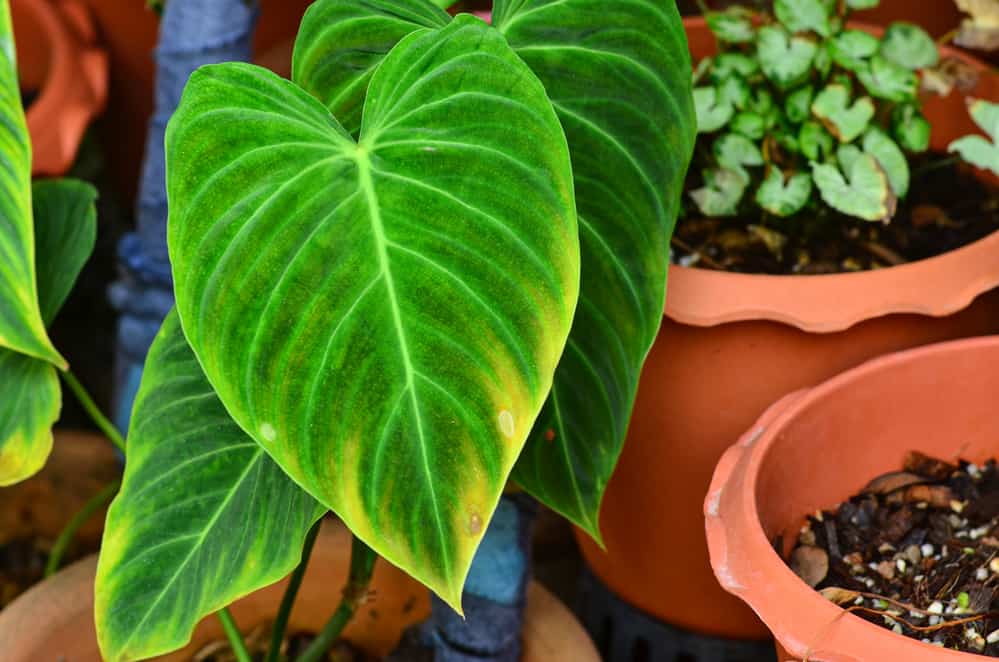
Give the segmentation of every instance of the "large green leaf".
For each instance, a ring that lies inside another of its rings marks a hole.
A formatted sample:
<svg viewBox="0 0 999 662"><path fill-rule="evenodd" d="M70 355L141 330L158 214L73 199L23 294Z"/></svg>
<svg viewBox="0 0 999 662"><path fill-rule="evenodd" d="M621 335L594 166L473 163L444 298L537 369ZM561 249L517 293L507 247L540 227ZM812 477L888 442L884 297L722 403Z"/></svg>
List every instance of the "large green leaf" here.
<svg viewBox="0 0 999 662"><path fill-rule="evenodd" d="M31 185L30 180L31 148L21 101L8 0L0 0L0 347L48 361L59 367L65 367L65 362L52 345L47 335L39 307L35 273L34 235L31 210Z"/></svg>
<svg viewBox="0 0 999 662"><path fill-rule="evenodd" d="M28 478L42 468L52 448L52 426L57 419L61 408L61 393L55 368L49 362L5 349L0 349L0 485L9 485ZM45 323L51 323L92 251L96 234L96 214L93 203L96 194L92 187L79 181L66 179L35 182L33 195L34 232L38 246L38 292Z"/></svg>
<svg viewBox="0 0 999 662"><path fill-rule="evenodd" d="M421 27L440 28L451 20L447 13L427 0L322 0L312 4L304 15L295 44L291 79L326 105L346 130L356 137L361 125L361 115L367 87L373 73L387 52L402 38Z"/></svg>
<svg viewBox="0 0 999 662"><path fill-rule="evenodd" d="M70 293L83 267L92 254L96 242L97 230L95 202L97 191L87 183L72 179L37 180L33 186L33 201L36 250L38 257L38 288L41 311L45 324L50 324Z"/></svg>
<svg viewBox="0 0 999 662"><path fill-rule="evenodd" d="M230 417L209 384L185 338L175 313L169 314L149 352L128 433L128 454L122 488L108 513L96 580L95 614L101 651L108 662L143 659L177 650L188 642L195 625L204 617L246 594L281 579L299 562L306 531L326 510L292 481L264 451Z"/></svg>
<svg viewBox="0 0 999 662"><path fill-rule="evenodd" d="M621 452L641 369L662 320L669 243L695 136L689 56L684 30L675 3L656 0L497 0L493 20L515 50L541 79L562 121L572 156L582 253L582 286L576 320L550 396L513 477L536 497L599 539L598 515L602 496Z"/></svg>
<svg viewBox="0 0 999 662"><path fill-rule="evenodd" d="M402 40L381 63L370 83L357 144L320 103L293 84L251 65L230 64L201 68L191 78L167 132L169 238L179 316L192 347L229 412L298 483L339 514L363 541L459 608L464 577L514 463L541 408L566 341L578 295L579 247L569 156L564 134L541 84L493 28L466 14L440 30L420 30Z"/></svg>
<svg viewBox="0 0 999 662"><path fill-rule="evenodd" d="M572 154L583 257L582 290L571 339L556 378L556 385L515 472L515 479L541 500L599 538L597 516L604 489L616 463L632 407L638 375L661 319L668 244L684 177L693 147L694 116L691 98L690 62L683 28L673 3L633 0L608 4L590 0L520 0L495 3L493 20L514 49L541 78L562 122ZM719 58L715 68L729 67L750 74L733 55L728 61ZM414 9L426 0L406 0ZM304 66L297 75L310 79ZM343 1L321 0L316 5ZM312 48L299 42L295 49Z"/></svg>

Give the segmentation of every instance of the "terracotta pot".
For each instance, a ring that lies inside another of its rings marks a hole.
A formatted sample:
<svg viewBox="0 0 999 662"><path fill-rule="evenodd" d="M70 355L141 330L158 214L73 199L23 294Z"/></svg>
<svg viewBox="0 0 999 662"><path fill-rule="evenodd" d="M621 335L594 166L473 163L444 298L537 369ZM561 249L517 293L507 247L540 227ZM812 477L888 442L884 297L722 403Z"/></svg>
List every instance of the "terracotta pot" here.
<svg viewBox="0 0 999 662"><path fill-rule="evenodd" d="M78 0L12 0L11 7L21 88L38 94L27 109L27 123L33 150L32 175L59 175L65 173L73 163L85 130L104 107L107 94L108 78L106 53L96 46L96 30L87 8Z"/></svg>
<svg viewBox="0 0 999 662"><path fill-rule="evenodd" d="M783 535L783 552L789 554L807 514L821 508L832 508L859 491L873 476L899 469L907 452L914 449L935 457L982 462L999 454L999 418L995 416L994 395L999 387L999 336L946 343L890 355L857 367L813 389L790 394L769 409L719 461L704 506L712 566L721 584L752 606L770 628L780 645L780 660L821 660L825 662L882 662L890 659L911 662L969 661L983 658L939 648L897 635L846 612L826 600L791 573L770 542Z"/></svg>
<svg viewBox="0 0 999 662"><path fill-rule="evenodd" d="M144 148L148 121L153 109L153 86L155 66L152 55L157 41L158 18L142 0L84 0L96 18L101 37L110 55L111 84L107 116L114 119L100 126L101 138L106 150L115 156L109 163L120 198L129 206L134 199ZM312 0L263 0L255 40L256 53L264 53L276 45L294 38L303 13Z"/></svg>
<svg viewBox="0 0 999 662"><path fill-rule="evenodd" d="M96 567L96 556L81 561L24 594L0 614L0 634L4 662L34 662L56 660L67 662L100 662L93 621L93 586ZM375 597L359 610L344 635L371 655L385 655L393 649L405 628L426 618L430 610L427 590L392 565L380 560L372 582ZM599 662L599 657L586 634L567 608L539 584L531 583L523 637L525 662ZM346 576L350 550L349 533L341 523L330 521L323 525L289 625L289 631L319 631L331 614ZM236 621L247 631L274 618L286 583L281 582L238 601L230 608ZM187 662L195 652L210 642L225 638L215 617L205 619L196 630L191 644L181 651L158 659L167 662Z"/></svg>
<svg viewBox="0 0 999 662"><path fill-rule="evenodd" d="M711 571L702 532L701 502L717 459L768 405L787 393L818 382L880 354L940 341L999 331L999 234L995 233L965 248L928 260L871 272L815 276L746 275L671 266L663 325L644 368L627 441L603 503L601 523L607 550L604 554L585 534L577 533L584 556L593 572L620 597L652 616L678 626L713 635L749 639L766 637L767 631L750 609L719 587ZM925 107L934 127L933 144L938 149L973 128L960 96L931 100ZM691 52L698 58L713 52L714 42L702 19L686 19ZM999 100L999 80L984 73L977 95ZM981 68L976 60L954 53Z"/></svg>

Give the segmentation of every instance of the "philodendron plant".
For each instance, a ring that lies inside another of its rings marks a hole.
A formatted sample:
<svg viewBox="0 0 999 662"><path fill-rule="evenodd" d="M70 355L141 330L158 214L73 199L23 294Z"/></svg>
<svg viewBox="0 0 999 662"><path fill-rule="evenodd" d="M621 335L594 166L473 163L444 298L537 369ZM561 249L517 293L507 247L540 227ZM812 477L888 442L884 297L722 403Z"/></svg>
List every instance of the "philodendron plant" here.
<svg viewBox="0 0 999 662"><path fill-rule="evenodd" d="M459 611L468 568L509 478L599 539L599 503L622 446L641 367L661 320L669 242L695 134L689 56L677 9L669 0L497 0L491 26L468 14L453 18L428 0L318 0L306 13L296 42L291 82L248 64L205 66L192 76L166 134L169 238L177 304L151 349L131 420L123 488L109 512L96 585L96 618L101 650L113 662L151 657L184 646L198 620L307 563L309 535L324 512L334 511L356 535L350 585L329 626L303 659L317 659L360 600L376 553L408 572Z"/></svg>
<svg viewBox="0 0 999 662"><path fill-rule="evenodd" d="M889 221L910 187L910 158L929 149L931 126L920 110L921 71L936 66L940 58L936 42L918 26L906 23L892 23L881 37L846 25L851 10L873 8L879 0L774 0L774 15L758 13L741 6L706 14L707 23L719 43L719 53L698 63L694 92L701 146L696 163L702 170L703 186L690 192L693 203L705 216L791 217L803 211L822 213L827 207L846 216L869 221ZM988 165L999 171L999 161Z"/></svg>
<svg viewBox="0 0 999 662"><path fill-rule="evenodd" d="M67 362L53 346L46 331L61 308L94 247L96 236L95 190L83 182L68 179L31 181L31 146L20 95L8 0L0 0L0 487L11 485L30 477L42 468L53 446L52 426L60 414L62 395L59 381L60 375L114 439L120 439L94 407L91 399L69 370Z"/></svg>

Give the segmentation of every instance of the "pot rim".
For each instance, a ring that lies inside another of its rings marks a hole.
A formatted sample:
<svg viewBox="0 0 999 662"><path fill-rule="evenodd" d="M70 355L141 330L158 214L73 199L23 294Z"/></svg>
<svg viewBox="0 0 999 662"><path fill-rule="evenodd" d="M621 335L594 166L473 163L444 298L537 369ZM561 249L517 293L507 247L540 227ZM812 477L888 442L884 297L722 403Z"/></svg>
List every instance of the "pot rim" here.
<svg viewBox="0 0 999 662"><path fill-rule="evenodd" d="M71 167L85 131L91 122L105 107L108 89L108 66L106 53L96 46L96 31L88 8L77 0L65 0L55 3L38 0L13 0L10 12L28 14L40 30L51 54L48 70L37 97L26 112L26 120L32 146L31 175L60 175ZM15 46L19 38L14 34Z"/></svg>
<svg viewBox="0 0 999 662"><path fill-rule="evenodd" d="M845 330L862 321L890 314L906 313L938 317L950 315L964 309L979 295L999 285L999 230L977 241L937 256L893 267L871 271L817 275L782 275L748 274L701 269L671 264L664 312L671 320L694 326L712 326L732 322L765 320L783 323L811 333L827 333ZM951 47L943 46L940 51L947 57L955 57L978 70L981 76L995 75L982 61ZM708 30L704 17L684 18L685 30ZM884 28L852 20L849 25L878 35Z"/></svg>
<svg viewBox="0 0 999 662"><path fill-rule="evenodd" d="M960 354L970 350L999 347L999 335L946 342L891 354L867 362L816 387L791 393L770 407L736 444L729 448L717 465L704 504L705 526L712 568L722 587L748 604L767 626L781 646L796 657L827 662L860 662L871 659L871 652L891 647L893 658L910 662L968 662L981 656L942 648L893 633L848 612L826 599L795 575L771 545L759 519L756 494L761 467L771 448L790 422L813 405L876 373L881 373L928 356Z"/></svg>

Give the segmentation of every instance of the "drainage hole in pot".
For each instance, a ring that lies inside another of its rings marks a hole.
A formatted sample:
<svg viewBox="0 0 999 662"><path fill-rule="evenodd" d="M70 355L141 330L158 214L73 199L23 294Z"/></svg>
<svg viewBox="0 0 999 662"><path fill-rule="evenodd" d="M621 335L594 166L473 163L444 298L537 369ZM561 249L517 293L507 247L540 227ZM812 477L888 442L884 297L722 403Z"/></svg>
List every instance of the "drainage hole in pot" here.
<svg viewBox="0 0 999 662"><path fill-rule="evenodd" d="M833 509L809 515L787 564L803 580L849 612L893 632L934 645L990 657L999 657L999 473L995 459L980 465L963 461L952 463L910 451L900 469L874 478L861 492Z"/></svg>

